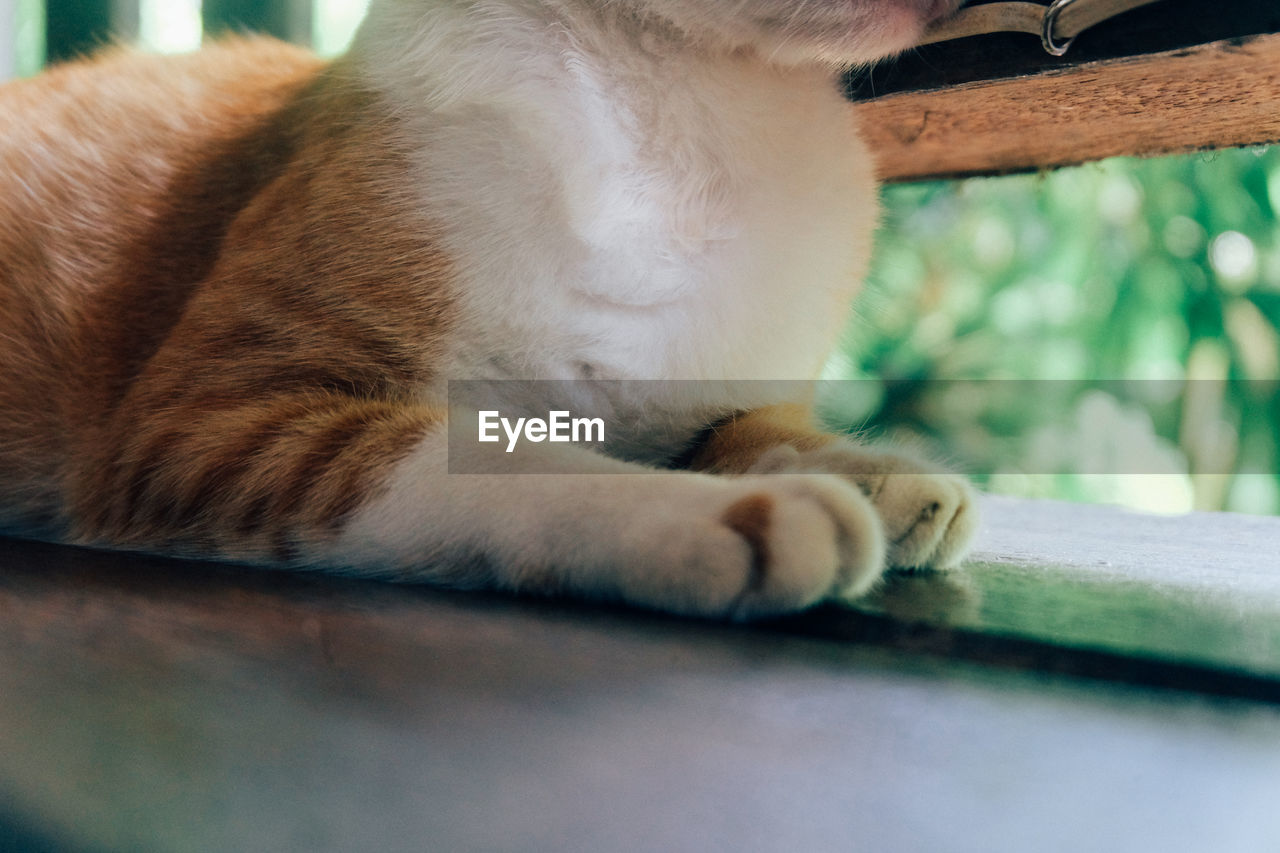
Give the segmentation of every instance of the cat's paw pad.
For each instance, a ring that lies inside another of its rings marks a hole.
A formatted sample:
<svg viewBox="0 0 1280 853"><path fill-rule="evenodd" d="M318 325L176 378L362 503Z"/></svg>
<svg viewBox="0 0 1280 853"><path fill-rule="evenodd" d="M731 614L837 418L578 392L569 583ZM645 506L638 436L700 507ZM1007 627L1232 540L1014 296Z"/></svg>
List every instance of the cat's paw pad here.
<svg viewBox="0 0 1280 853"><path fill-rule="evenodd" d="M744 584L729 608L730 616L745 618L800 609L833 596L847 597L862 594L880 577L885 566L885 541L878 516L865 496L837 477L803 475L764 478L746 477L733 483L738 495L720 515L720 524L739 538L738 552L745 558Z"/></svg>
<svg viewBox="0 0 1280 853"><path fill-rule="evenodd" d="M942 471L926 463L903 455L879 452L847 443L841 443L818 450L801 453L788 446L776 448L763 456L753 470L762 473L785 472L821 472L839 474L853 482L871 501L882 522L887 545L888 564L895 568L951 569L958 565L968 551L977 529L978 514L973 489L962 477Z"/></svg>

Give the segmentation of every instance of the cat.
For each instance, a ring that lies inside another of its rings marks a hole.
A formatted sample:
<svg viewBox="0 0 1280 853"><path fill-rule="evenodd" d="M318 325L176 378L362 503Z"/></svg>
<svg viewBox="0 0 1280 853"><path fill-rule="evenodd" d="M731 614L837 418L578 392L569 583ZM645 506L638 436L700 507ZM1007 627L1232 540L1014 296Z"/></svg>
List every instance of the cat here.
<svg viewBox="0 0 1280 853"><path fill-rule="evenodd" d="M700 616L749 620L865 593L889 567L954 567L976 529L975 499L963 478L820 431L807 401L752 397L727 380L814 380L834 346L868 260L878 206L872 164L836 82L839 71L909 48L929 23L955 10L956 0L374 0L349 52L329 64L275 40L242 37L171 58L115 49L0 88L0 528L70 543L599 600ZM449 425L473 421L477 413L449 399L449 381L460 380L606 380L606 405L631 414L630 433L649 439L645 453L526 441L497 473L463 473L471 449L449 445ZM637 380L697 380L683 396Z"/></svg>

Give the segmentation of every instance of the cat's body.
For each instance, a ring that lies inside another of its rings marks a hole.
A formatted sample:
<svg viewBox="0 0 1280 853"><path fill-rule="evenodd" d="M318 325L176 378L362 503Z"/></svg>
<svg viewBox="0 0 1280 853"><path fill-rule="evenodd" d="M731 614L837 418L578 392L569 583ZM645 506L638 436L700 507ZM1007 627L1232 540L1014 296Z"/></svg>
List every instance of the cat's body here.
<svg viewBox="0 0 1280 853"><path fill-rule="evenodd" d="M116 54L0 90L0 521L1 526L64 540L442 581L623 599L684 612L745 615L782 610L865 589L888 563L949 566L960 556L974 525L966 487L955 479L815 433L807 411L712 381L676 396L661 382L600 384L619 425L607 455L579 447L522 447L503 474L448 474L446 384L451 380L812 380L835 343L867 258L876 209L871 167L832 79L831 63L862 61L908 46L928 19L951 4L911 0L839 1L376 0L350 55L331 66L272 41L227 43L181 59ZM650 470L677 459L704 473ZM708 411L726 418L708 434Z"/></svg>

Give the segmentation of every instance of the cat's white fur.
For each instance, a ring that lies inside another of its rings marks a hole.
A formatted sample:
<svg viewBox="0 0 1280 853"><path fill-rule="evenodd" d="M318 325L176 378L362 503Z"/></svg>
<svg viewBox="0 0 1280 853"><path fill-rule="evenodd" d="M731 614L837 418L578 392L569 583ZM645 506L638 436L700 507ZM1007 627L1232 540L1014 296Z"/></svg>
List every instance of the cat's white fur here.
<svg viewBox="0 0 1280 853"><path fill-rule="evenodd" d="M567 16L575 5L482 0L450 3L376 2L355 50L365 68L401 110L419 147L423 204L444 227L461 282L462 312L451 355L457 378L581 378L587 364L596 378L813 379L829 354L867 261L877 209L872 167L828 66L782 66L763 62L758 53L712 51L624 16ZM693 2L686 7L736 5Z"/></svg>
<svg viewBox="0 0 1280 853"><path fill-rule="evenodd" d="M358 69L394 104L415 146L420 204L443 229L458 281L458 314L449 342L448 379L814 379L835 345L868 259L878 206L872 167L835 80L834 66L868 61L909 46L946 0L375 0L353 50ZM388 562L401 566L459 564L474 556L515 575L558 567L557 584L588 595L618 596L675 610L748 614L795 608L833 594L862 592L885 564L885 524L859 490L834 475L807 474L735 479L649 469L577 448L524 450L530 470L546 471L550 455L571 475L449 475L441 435L429 438L396 472L383 496L353 518L336 550L313 558L346 566ZM752 549L722 521L735 500L763 491L776 505L768 549L777 566L761 589L750 589ZM701 403L726 409L759 405L766 400L671 400L613 400L619 409L643 408L648 429L666 428L672 454L706 421Z"/></svg>

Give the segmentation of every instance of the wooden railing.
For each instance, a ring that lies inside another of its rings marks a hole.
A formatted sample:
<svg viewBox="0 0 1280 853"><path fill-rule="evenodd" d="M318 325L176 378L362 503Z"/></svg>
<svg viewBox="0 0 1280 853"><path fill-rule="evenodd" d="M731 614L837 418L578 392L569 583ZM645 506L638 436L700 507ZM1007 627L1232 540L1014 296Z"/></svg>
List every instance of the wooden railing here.
<svg viewBox="0 0 1280 853"><path fill-rule="evenodd" d="M1121 155L1149 155L1280 142L1280 5L1258 0L1217 0L1208 16L1202 0L1163 0L1141 10L1124 14L1081 35L1066 58L1047 57L1036 38L1023 35L983 36L922 48L901 59L850 75L849 89L887 181L901 181L1033 170ZM33 10L44 9L44 56L52 62L78 56L114 39L133 42L140 34L142 4L177 0L0 0L0 80L32 70ZM205 34L257 30L307 45L314 39L317 9L333 7L333 0L204 0L200 13ZM348 9L359 9L361 0L346 0Z"/></svg>
<svg viewBox="0 0 1280 853"><path fill-rule="evenodd" d="M1027 171L1081 163L1119 155L1150 156L1229 147L1259 146L1280 143L1280 5L1272 0L1164 0L1117 17L1083 33L1063 58L1048 56L1036 37L1019 34L989 35L922 47L898 59L849 75L849 90L887 181L903 181Z"/></svg>

